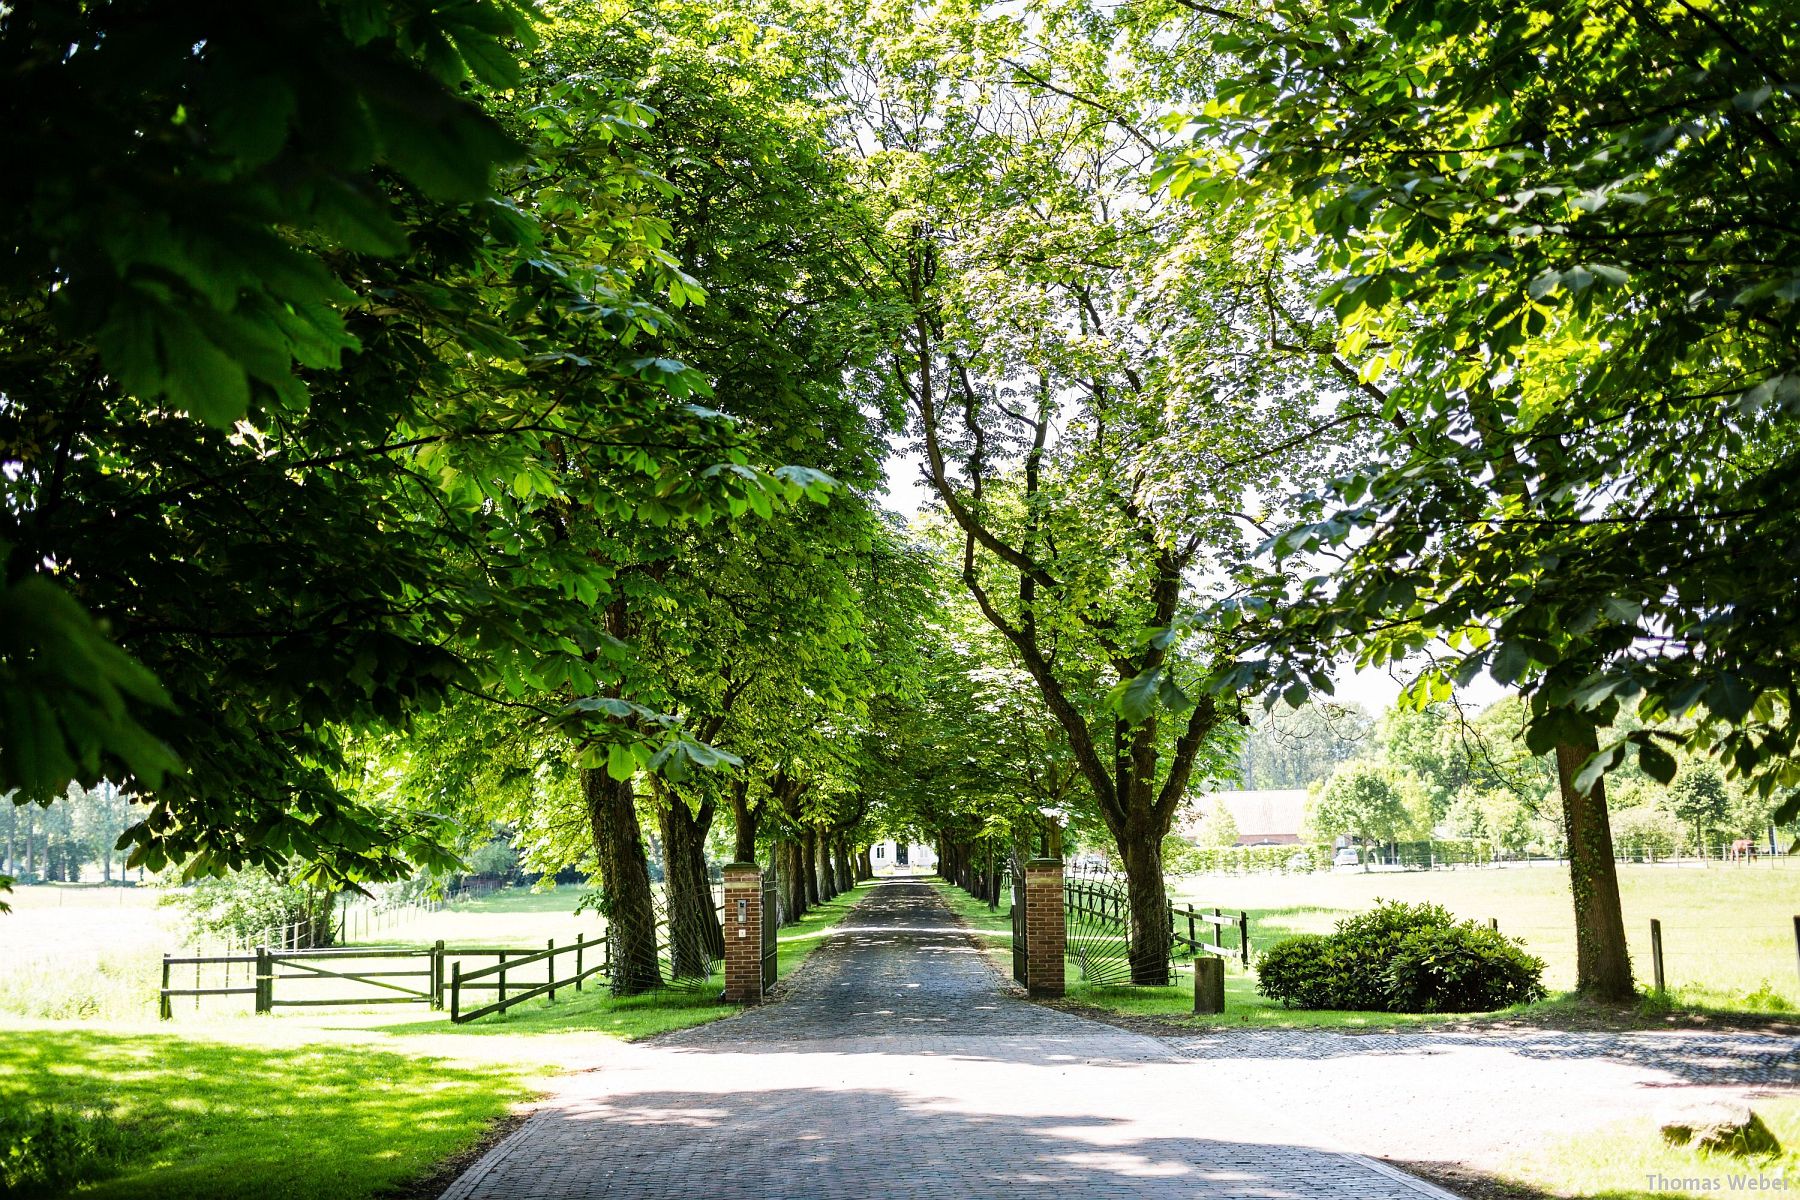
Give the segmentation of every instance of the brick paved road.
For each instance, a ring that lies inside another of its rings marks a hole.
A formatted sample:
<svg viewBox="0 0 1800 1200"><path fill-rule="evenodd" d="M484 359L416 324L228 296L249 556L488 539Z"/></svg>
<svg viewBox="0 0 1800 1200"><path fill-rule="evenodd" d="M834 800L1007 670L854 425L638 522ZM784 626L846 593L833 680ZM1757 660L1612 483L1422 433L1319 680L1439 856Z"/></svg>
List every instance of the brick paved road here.
<svg viewBox="0 0 1800 1200"><path fill-rule="evenodd" d="M1354 1158L1282 1140L1267 1109L1160 1041L1027 1003L1006 990L927 885L895 881L876 887L776 1003L644 1045L611 1050L599 1068L583 1073L445 1193L446 1200L548 1200L577 1197L701 1198L874 1197L919 1200L983 1197L1269 1197L1411 1200L1445 1193Z"/></svg>

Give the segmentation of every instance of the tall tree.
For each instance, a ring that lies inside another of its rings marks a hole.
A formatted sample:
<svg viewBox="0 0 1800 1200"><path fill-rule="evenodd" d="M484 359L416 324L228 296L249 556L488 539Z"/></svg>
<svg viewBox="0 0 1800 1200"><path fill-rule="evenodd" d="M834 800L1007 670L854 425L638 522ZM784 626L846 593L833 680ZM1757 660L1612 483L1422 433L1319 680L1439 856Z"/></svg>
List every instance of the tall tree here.
<svg viewBox="0 0 1800 1200"><path fill-rule="evenodd" d="M1414 695L1429 700L1483 670L1529 692L1531 750L1556 755L1575 896L1580 990L1610 1000L1633 995L1612 863L1604 775L1632 750L1645 771L1666 782L1675 769L1668 743L1687 740L1766 792L1798 779L1795 628L1784 616L1800 555L1800 524L1779 497L1800 466L1793 279L1800 266L1792 13L1781 3L1670 6L1381 0L1324 7L1280 1L1208 11L1198 44L1227 66L1210 102L1194 115L1192 145L1167 168L1172 189L1206 207L1245 211L1273 242L1326 269L1332 327L1313 326L1304 348L1338 368L1351 403L1380 412L1382 452L1322 490L1311 521L1274 541L1276 554L1339 553L1338 570L1252 584L1273 619L1228 686L1265 678L1304 694L1320 659L1351 647L1377 665L1447 642ZM1628 701L1646 724L1608 732Z"/></svg>
<svg viewBox="0 0 1800 1200"><path fill-rule="evenodd" d="M988 622L1006 639L1061 731L1129 876L1133 980L1163 982L1171 944L1160 850L1191 779L1216 773L1235 732L1236 700L1184 692L1204 669L1205 647L1172 631L1178 616L1241 549L1245 497L1278 481L1304 415L1309 364L1294 364L1259 337L1271 278L1259 252L1228 227L1167 204L1144 186L1159 143L1154 100L1077 30L1037 40L1018 21L939 6L925 38L872 15L845 85L865 116L856 141L867 153L863 184L883 223L871 264L906 317L889 356L887 386L910 413L930 488L959 532L960 579ZM940 61L959 63L953 83Z"/></svg>

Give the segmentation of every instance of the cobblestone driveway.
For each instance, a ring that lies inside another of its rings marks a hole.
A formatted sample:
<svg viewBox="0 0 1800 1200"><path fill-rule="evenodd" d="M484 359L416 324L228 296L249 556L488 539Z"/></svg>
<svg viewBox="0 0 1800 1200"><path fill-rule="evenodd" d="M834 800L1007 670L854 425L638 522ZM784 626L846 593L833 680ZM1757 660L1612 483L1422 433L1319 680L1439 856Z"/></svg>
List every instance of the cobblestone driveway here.
<svg viewBox="0 0 1800 1200"><path fill-rule="evenodd" d="M896 881L877 886L775 1003L643 1045L619 1047L596 1069L582 1073L445 1193L446 1200L547 1200L571 1197L883 1197L928 1200L968 1197L1268 1197L1412 1200L1445 1193L1363 1159L1297 1143L1262 1103L1190 1058L1195 1051L1031 1004L1007 991L928 885Z"/></svg>

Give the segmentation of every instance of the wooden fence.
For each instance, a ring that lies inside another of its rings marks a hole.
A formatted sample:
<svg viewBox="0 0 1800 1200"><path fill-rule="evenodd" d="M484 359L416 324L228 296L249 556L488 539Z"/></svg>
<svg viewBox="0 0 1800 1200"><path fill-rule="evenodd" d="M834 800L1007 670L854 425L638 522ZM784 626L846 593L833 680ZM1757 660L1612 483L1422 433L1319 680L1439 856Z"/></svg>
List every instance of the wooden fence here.
<svg viewBox="0 0 1800 1200"><path fill-rule="evenodd" d="M1192 908L1178 909L1170 902L1169 910L1174 942L1179 946L1185 945L1193 957L1205 953L1222 958L1237 957L1246 970L1250 967L1251 940L1248 913L1241 911L1235 915L1227 915L1217 908L1208 913ZM1234 947L1223 945L1222 936L1225 929L1236 929L1238 944ZM1210 927L1210 942L1202 941L1197 929L1201 923ZM1184 920L1186 928L1185 936L1181 931Z"/></svg>
<svg viewBox="0 0 1800 1200"><path fill-rule="evenodd" d="M592 968L585 961L593 947L604 945L603 939L583 937L559 949L551 938L543 952L524 947L447 946L442 940L428 948L368 947L293 950L262 947L247 955L164 955L159 1000L160 1017L171 1019L175 998L193 997L197 1008L203 997L250 996L257 1014L283 1007L358 1007L375 1004L424 1004L435 1010L444 1009L447 983L461 981L461 987L497 989L504 1007L571 982L563 979L523 997L508 997L507 969L549 959L553 978L555 956L572 952L576 957L576 974L582 981L607 965L604 949ZM497 959L495 965L462 975L462 959ZM334 984L340 992L320 995L318 987ZM188 967L194 968L193 986L184 986ZM361 995L343 994L355 987ZM497 983L484 982L497 973ZM241 972L242 983L232 979Z"/></svg>
<svg viewBox="0 0 1800 1200"><path fill-rule="evenodd" d="M1129 942L1131 924L1128 895L1122 881L1076 877L1064 881L1065 937L1069 955L1079 964L1084 979L1099 983L1118 982L1130 977ZM1222 959L1236 958L1248 970L1251 944L1249 916L1244 912L1228 915L1216 908L1209 913L1193 907L1177 908L1171 901L1166 903L1174 960L1208 955ZM1227 944L1227 931L1235 932L1235 945Z"/></svg>
<svg viewBox="0 0 1800 1200"><path fill-rule="evenodd" d="M558 988L572 988L579 993L586 978L608 969L610 962L605 939L583 937L571 945L556 947L553 938L545 950L510 959L503 952L497 964L465 973L460 962L452 964L447 994L451 1022L462 1023L505 1010L515 1005L542 995L553 1001ZM494 1002L469 1011L463 1011L461 994L465 991L492 990L499 994ZM543 981L513 979L511 987L524 989L509 996L508 972L539 964L546 965ZM574 971L563 979L556 978L556 959L566 955L574 955ZM589 953L596 948L600 951L592 965L584 965ZM439 995L445 994L440 980Z"/></svg>

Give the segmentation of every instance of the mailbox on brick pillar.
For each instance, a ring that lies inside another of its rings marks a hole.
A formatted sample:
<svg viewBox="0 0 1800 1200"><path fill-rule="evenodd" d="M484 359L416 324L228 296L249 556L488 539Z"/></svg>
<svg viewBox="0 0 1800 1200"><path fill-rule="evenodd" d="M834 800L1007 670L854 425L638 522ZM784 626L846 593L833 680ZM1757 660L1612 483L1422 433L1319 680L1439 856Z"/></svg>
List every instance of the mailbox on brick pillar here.
<svg viewBox="0 0 1800 1200"><path fill-rule="evenodd" d="M725 984L722 999L733 1002L756 1003L762 998L763 945L762 930L762 872L755 863L732 863L723 867L724 895Z"/></svg>
<svg viewBox="0 0 1800 1200"><path fill-rule="evenodd" d="M1063 865L1060 859L1039 858L1028 860L1024 865L1026 920L1026 988L1032 996L1062 996L1065 990L1065 923L1063 885Z"/></svg>

